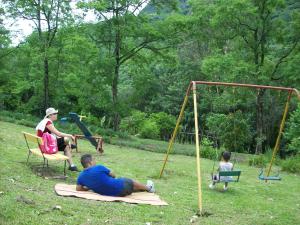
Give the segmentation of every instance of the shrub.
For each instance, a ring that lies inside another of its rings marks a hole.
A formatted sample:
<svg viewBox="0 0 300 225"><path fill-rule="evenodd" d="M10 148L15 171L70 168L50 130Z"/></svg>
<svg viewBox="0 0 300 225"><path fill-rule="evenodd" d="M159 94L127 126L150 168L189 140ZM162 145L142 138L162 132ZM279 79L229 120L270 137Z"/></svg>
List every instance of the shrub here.
<svg viewBox="0 0 300 225"><path fill-rule="evenodd" d="M86 124L93 125L99 127L101 127L102 123L101 124L101 120L96 117L92 115L89 115L85 118L83 118L82 122Z"/></svg>
<svg viewBox="0 0 300 225"><path fill-rule="evenodd" d="M294 173L300 173L300 155L296 155L298 156L291 157L286 159L287 160L282 160L281 164L283 172L284 171L286 171Z"/></svg>
<svg viewBox="0 0 300 225"><path fill-rule="evenodd" d="M18 112L16 112L2 111L0 114L0 120L4 121L18 124L30 127L35 127L40 120L40 119L31 115Z"/></svg>
<svg viewBox="0 0 300 225"><path fill-rule="evenodd" d="M292 152L293 154L297 154L299 152L300 146L300 104L299 104L297 109L292 113L290 118L288 122L287 123L287 128L285 134L284 132L284 137L288 140L289 144L288 145L288 150Z"/></svg>
<svg viewBox="0 0 300 225"><path fill-rule="evenodd" d="M23 119L21 120L15 121L16 124L23 125L29 127L34 127L38 124L33 121Z"/></svg>
<svg viewBox="0 0 300 225"><path fill-rule="evenodd" d="M261 167L261 168L265 167L268 161L267 161L266 157L262 154L261 154L257 156L253 156L250 160L249 158L249 166Z"/></svg>
<svg viewBox="0 0 300 225"><path fill-rule="evenodd" d="M201 140L200 151L201 158L205 158L213 160L219 160L220 150L213 148L213 142L211 141L207 138L204 138Z"/></svg>
<svg viewBox="0 0 300 225"><path fill-rule="evenodd" d="M251 132L250 127L248 121L244 117L243 113L240 111L236 111L235 113L231 113L227 115L223 114L210 114L207 119L207 125L209 129L209 132L220 139L221 143L224 147L230 151L240 152L244 152L245 147L251 139Z"/></svg>
<svg viewBox="0 0 300 225"><path fill-rule="evenodd" d="M138 133L146 117L146 114L140 111L136 110L132 112L131 116L123 118L121 121L120 127L121 131L126 131L131 134L133 134L133 135Z"/></svg>
<svg viewBox="0 0 300 225"><path fill-rule="evenodd" d="M163 112L158 112L160 113L153 113L150 115L150 119L156 123L158 125L160 138L163 140L167 140L169 139L176 124L176 119L174 116L167 114Z"/></svg>
<svg viewBox="0 0 300 225"><path fill-rule="evenodd" d="M159 128L157 124L153 121L149 119L148 119L144 121L140 129L140 135L142 138L157 139L159 136Z"/></svg>
<svg viewBox="0 0 300 225"><path fill-rule="evenodd" d="M200 152L201 158L205 158L218 161L220 160L220 156L221 152L220 150L217 150L211 147L206 146L202 146L200 149Z"/></svg>

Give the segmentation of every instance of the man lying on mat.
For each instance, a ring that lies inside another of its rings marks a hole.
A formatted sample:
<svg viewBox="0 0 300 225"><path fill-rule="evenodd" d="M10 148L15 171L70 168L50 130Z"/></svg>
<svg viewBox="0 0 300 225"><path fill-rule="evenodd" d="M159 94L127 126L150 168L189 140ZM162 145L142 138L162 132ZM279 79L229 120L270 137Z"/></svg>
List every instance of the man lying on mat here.
<svg viewBox="0 0 300 225"><path fill-rule="evenodd" d="M142 184L131 179L125 178L117 178L109 169L104 166L100 165L96 165L96 163L90 154L86 154L81 157L81 165L85 168L80 174L77 179L77 183L76 190L79 191L86 191L91 190L102 195L115 196L121 196L121 197L132 194L132 192L147 191L153 193L155 192L154 185L152 181L148 180L146 185Z"/></svg>

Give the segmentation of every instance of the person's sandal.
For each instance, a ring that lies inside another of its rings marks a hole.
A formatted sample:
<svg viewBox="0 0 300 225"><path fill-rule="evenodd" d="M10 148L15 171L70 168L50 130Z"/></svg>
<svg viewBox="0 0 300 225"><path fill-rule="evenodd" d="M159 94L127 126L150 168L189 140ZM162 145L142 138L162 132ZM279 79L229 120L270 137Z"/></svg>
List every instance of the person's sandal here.
<svg viewBox="0 0 300 225"><path fill-rule="evenodd" d="M80 170L77 170L79 169L75 166L73 166L71 167L70 165L68 169L71 171L76 172L80 172Z"/></svg>

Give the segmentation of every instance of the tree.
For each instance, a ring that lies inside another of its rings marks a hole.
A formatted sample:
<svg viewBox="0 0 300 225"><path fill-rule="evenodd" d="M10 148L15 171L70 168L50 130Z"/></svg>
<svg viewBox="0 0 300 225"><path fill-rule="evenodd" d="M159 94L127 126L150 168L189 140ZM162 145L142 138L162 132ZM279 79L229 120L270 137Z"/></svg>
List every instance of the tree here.
<svg viewBox="0 0 300 225"><path fill-rule="evenodd" d="M221 145L230 151L242 152L246 152L245 148L249 142L251 136L249 122L244 117L241 111L236 111L238 112L231 113L227 115L223 114L213 114L215 113L209 114L206 122L210 133L214 136L220 140Z"/></svg>
<svg viewBox="0 0 300 225"><path fill-rule="evenodd" d="M1 19L4 14L5 14L4 10L1 5L0 8L0 73L3 73L3 68L5 67L5 63L4 59L8 54L12 52L12 49L9 49L8 46L10 42L9 35L9 31L4 27L3 20ZM3 76L0 76L0 101L0 108L2 108L4 107L5 95L8 83L9 82L7 77Z"/></svg>
<svg viewBox="0 0 300 225"><path fill-rule="evenodd" d="M145 0L107 0L103 1L95 0L87 3L85 2L81 2L77 5L87 10L92 8L98 16L99 20L97 27L93 26L93 29L88 31L90 37L102 50L102 54L104 54L107 61L111 63L111 68L108 72L111 86L113 111L114 111L113 120L113 126L116 131L118 129L120 121L120 104L118 100L118 85L121 72L120 69L127 61L138 55L141 50L146 49L155 52L157 52L165 47L157 45L158 41L163 40L165 37L161 31L162 26L158 26L155 24L160 24L159 21L155 22L152 18L152 22L149 16L144 14L139 14L140 7L148 2ZM161 1L157 1L158 4Z"/></svg>
<svg viewBox="0 0 300 225"><path fill-rule="evenodd" d="M3 23L2 16L6 14L5 13L4 9L0 6L0 66L2 60L8 53L6 51L8 47L9 43L10 45L9 31L5 28Z"/></svg>
<svg viewBox="0 0 300 225"><path fill-rule="evenodd" d="M230 76L230 71L241 68L235 66L235 64L227 65L228 71L218 64L219 72L227 74L226 78L233 81L262 84L273 84L280 85L283 81L284 75L278 73L280 67L292 58L288 58L297 48L299 41L299 29L295 29L299 26L298 11L286 7L284 1L254 0L250 1L236 0L229 0L207 1L191 1L193 15L202 28L196 27L202 31L208 31L201 36L211 40L209 42L210 48L214 47L215 50L214 55L220 57L220 61L231 56L235 60L239 62L243 61L244 67L250 69L245 74L235 73L243 76ZM256 99L256 151L257 155L263 151L263 145L266 139L265 134L267 129L264 124L265 120L264 116L265 112L264 105L265 99L265 90L261 88L258 92ZM225 79L218 74L217 78L214 73L207 75L215 80L221 79ZM218 69L214 68L215 72Z"/></svg>
<svg viewBox="0 0 300 225"><path fill-rule="evenodd" d="M45 110L49 106L51 102L49 98L49 59L48 52L52 45L56 35L59 27L67 23L70 18L71 9L68 1L60 0L16 0L18 1L10 0L4 0L10 12L12 17L18 17L32 22L34 25L38 35L38 41L37 46L42 56L44 74L43 75L43 80L44 100L43 105Z"/></svg>

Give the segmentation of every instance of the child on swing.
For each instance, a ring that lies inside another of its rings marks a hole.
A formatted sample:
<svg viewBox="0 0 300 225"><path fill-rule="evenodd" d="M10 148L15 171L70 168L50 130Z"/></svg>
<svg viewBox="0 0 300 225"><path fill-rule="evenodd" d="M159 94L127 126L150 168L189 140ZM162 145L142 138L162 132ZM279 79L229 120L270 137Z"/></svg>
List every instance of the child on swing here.
<svg viewBox="0 0 300 225"><path fill-rule="evenodd" d="M230 162L229 162L231 155L232 154L228 151L224 151L222 154L222 156L221 160L219 164L219 167L217 171L232 171L233 167L233 164ZM221 177L220 180L225 182L223 189L225 192L228 188L228 182L225 181L228 180L232 179L232 177ZM210 189L214 189L215 187L215 185L219 179L218 175L213 175L213 180L211 184L209 186Z"/></svg>

